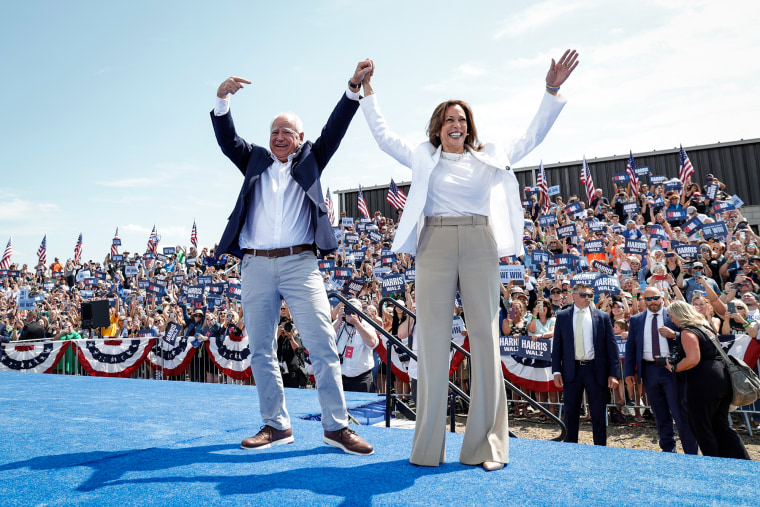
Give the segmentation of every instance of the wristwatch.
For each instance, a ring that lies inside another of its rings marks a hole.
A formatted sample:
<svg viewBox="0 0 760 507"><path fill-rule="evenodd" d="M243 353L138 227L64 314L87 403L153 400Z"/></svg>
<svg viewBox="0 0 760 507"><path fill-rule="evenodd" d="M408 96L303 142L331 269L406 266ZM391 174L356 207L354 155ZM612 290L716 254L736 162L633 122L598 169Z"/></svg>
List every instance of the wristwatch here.
<svg viewBox="0 0 760 507"><path fill-rule="evenodd" d="M361 85L361 83L357 84L354 84L349 78L348 82L348 86L350 89L358 91L360 89Z"/></svg>

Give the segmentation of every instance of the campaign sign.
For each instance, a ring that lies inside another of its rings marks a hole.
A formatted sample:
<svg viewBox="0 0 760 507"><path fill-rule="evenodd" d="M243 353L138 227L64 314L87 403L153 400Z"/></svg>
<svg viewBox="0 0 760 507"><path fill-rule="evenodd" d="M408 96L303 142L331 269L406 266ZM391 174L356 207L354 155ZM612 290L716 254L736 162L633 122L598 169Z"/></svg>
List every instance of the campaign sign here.
<svg viewBox="0 0 760 507"><path fill-rule="evenodd" d="M587 285L592 286L594 281L601 276L599 272L589 271L576 274L570 278L571 287L579 283L582 283Z"/></svg>
<svg viewBox="0 0 760 507"><path fill-rule="evenodd" d="M667 180L667 176L663 175L650 175L649 177L649 181L650 185L659 185L663 183Z"/></svg>
<svg viewBox="0 0 760 507"><path fill-rule="evenodd" d="M220 295L224 295L226 292L228 287L228 283L221 282L219 283L213 283L209 285L209 292L212 294Z"/></svg>
<svg viewBox="0 0 760 507"><path fill-rule="evenodd" d="M680 191L682 187L682 183L676 178L669 180L664 183L664 190L666 193L672 191L676 191L676 192Z"/></svg>
<svg viewBox="0 0 760 507"><path fill-rule="evenodd" d="M169 256L175 254L176 250L176 247L163 247L163 254L167 256Z"/></svg>
<svg viewBox="0 0 760 507"><path fill-rule="evenodd" d="M612 181L617 184L620 185L624 185L628 183L629 182L629 178L628 174L624 173L622 174L617 174L613 175Z"/></svg>
<svg viewBox="0 0 760 507"><path fill-rule="evenodd" d="M92 277L91 271L89 270L80 270L76 275L75 280L78 282L84 281L85 278L89 278Z"/></svg>
<svg viewBox="0 0 760 507"><path fill-rule="evenodd" d="M354 250L352 253L354 260L355 264L360 264L365 260L366 254L366 250L362 249L360 250Z"/></svg>
<svg viewBox="0 0 760 507"><path fill-rule="evenodd" d="M721 213L727 211L731 211L735 209L734 203L731 201L717 201L713 203L713 209L716 214Z"/></svg>
<svg viewBox="0 0 760 507"><path fill-rule="evenodd" d="M387 295L397 293L401 293L405 292L405 280L403 275L394 273L389 275L382 278L382 294Z"/></svg>
<svg viewBox="0 0 760 507"><path fill-rule="evenodd" d="M206 298L206 301L208 305L209 310L212 310L217 307L222 306L223 300L222 296L218 295L213 295L209 294Z"/></svg>
<svg viewBox="0 0 760 507"><path fill-rule="evenodd" d="M668 239L664 229L661 225L657 224L653 224L650 228L650 237L656 239Z"/></svg>
<svg viewBox="0 0 760 507"><path fill-rule="evenodd" d="M538 217L538 221L540 226L545 227L552 225L555 225L557 222L556 216L553 214L549 214L547 215L543 215Z"/></svg>
<svg viewBox="0 0 760 507"><path fill-rule="evenodd" d="M548 188L548 196L551 196L556 195L560 193L560 185L556 185Z"/></svg>
<svg viewBox="0 0 760 507"><path fill-rule="evenodd" d="M25 310L30 311L35 309L36 305L36 299L31 298L18 299L18 310Z"/></svg>
<svg viewBox="0 0 760 507"><path fill-rule="evenodd" d="M124 261L124 256L121 254L116 254L111 256L111 262L116 264L121 263Z"/></svg>
<svg viewBox="0 0 760 507"><path fill-rule="evenodd" d="M661 208L665 206L664 200L662 196L657 196L654 200L650 201L651 206L654 208Z"/></svg>
<svg viewBox="0 0 760 507"><path fill-rule="evenodd" d="M365 222L361 221L360 222L356 224L355 230L359 233L363 233L366 232L369 224Z"/></svg>
<svg viewBox="0 0 760 507"><path fill-rule="evenodd" d="M592 287L597 295L604 293L609 293L615 295L619 294L621 290L620 283L616 277L603 275L593 281Z"/></svg>
<svg viewBox="0 0 760 507"><path fill-rule="evenodd" d="M343 238L343 234L339 226L335 226L331 229L333 229L333 233L336 240L336 241L340 242Z"/></svg>
<svg viewBox="0 0 760 507"><path fill-rule="evenodd" d="M156 260L161 262L165 262L168 258L167 256L161 253L156 253L155 256Z"/></svg>
<svg viewBox="0 0 760 507"><path fill-rule="evenodd" d="M172 276L172 280L175 285L180 284L186 280L186 275L182 274L177 274L179 275L174 275Z"/></svg>
<svg viewBox="0 0 760 507"><path fill-rule="evenodd" d="M93 277L88 277L83 280L84 285L87 287L93 287L97 285L97 279Z"/></svg>
<svg viewBox="0 0 760 507"><path fill-rule="evenodd" d="M605 244L603 239L598 239L596 240L586 241L584 245L584 253L589 254L602 253L606 252Z"/></svg>
<svg viewBox="0 0 760 507"><path fill-rule="evenodd" d="M382 262L382 266L390 266L394 263L396 262L396 258L395 254L388 255L384 254L383 254L381 258Z"/></svg>
<svg viewBox="0 0 760 507"><path fill-rule="evenodd" d="M716 183L712 183L710 184L709 184L704 187L705 197L707 199L713 201L716 199L719 187Z"/></svg>
<svg viewBox="0 0 760 507"><path fill-rule="evenodd" d="M120 238L114 238L112 241L112 245L119 246L121 246L122 243Z"/></svg>
<svg viewBox="0 0 760 507"><path fill-rule="evenodd" d="M626 239L624 250L625 253L634 254L646 254L648 247L648 242L644 240Z"/></svg>
<svg viewBox="0 0 760 507"><path fill-rule="evenodd" d="M519 344L520 350L525 358L547 361L551 361L551 341L542 339L533 342L530 336L519 336Z"/></svg>
<svg viewBox="0 0 760 507"><path fill-rule="evenodd" d="M358 244L359 242L359 235L355 233L349 233L345 235L345 240L346 244L353 245Z"/></svg>
<svg viewBox="0 0 760 507"><path fill-rule="evenodd" d="M735 208L736 209L741 208L744 204L744 203L736 194L731 197L729 201L733 203Z"/></svg>
<svg viewBox="0 0 760 507"><path fill-rule="evenodd" d="M416 278L416 268L412 267L407 269L404 272L404 276L407 282L414 282Z"/></svg>
<svg viewBox="0 0 760 507"><path fill-rule="evenodd" d="M703 224L701 228L703 235L705 239L714 238L722 238L728 236L728 230L725 222L721 221L716 223Z"/></svg>
<svg viewBox="0 0 760 507"><path fill-rule="evenodd" d="M583 208L579 200L568 205L564 208L564 211L569 215L574 215L578 213L583 211Z"/></svg>
<svg viewBox="0 0 760 507"><path fill-rule="evenodd" d="M701 227L702 222L697 215L681 225L682 232L683 230L687 235L691 235Z"/></svg>
<svg viewBox="0 0 760 507"><path fill-rule="evenodd" d="M342 217L341 220L341 225L344 227L353 227L354 222L353 217Z"/></svg>
<svg viewBox="0 0 760 507"><path fill-rule="evenodd" d="M545 250L533 250L531 253L531 260L533 264L545 263L549 262L550 257L550 253Z"/></svg>
<svg viewBox="0 0 760 507"><path fill-rule="evenodd" d="M93 274L93 278L97 279L99 281L106 281L106 273L99 271L95 271Z"/></svg>
<svg viewBox="0 0 760 507"><path fill-rule="evenodd" d="M674 221L685 220L687 217L686 209L680 209L676 210L666 210L666 221Z"/></svg>
<svg viewBox="0 0 760 507"><path fill-rule="evenodd" d="M48 292L52 290L55 286L55 282L43 282L42 285L43 289Z"/></svg>
<svg viewBox="0 0 760 507"><path fill-rule="evenodd" d="M681 257L687 259L697 259L699 255L699 246L686 243L681 243L674 247L674 251Z"/></svg>
<svg viewBox="0 0 760 507"><path fill-rule="evenodd" d="M364 287L365 283L365 278L348 279L343 286L342 291L343 295L350 298L353 297L357 297Z"/></svg>
<svg viewBox="0 0 760 507"><path fill-rule="evenodd" d="M575 224L570 224L557 228L557 235L559 239L569 238L577 235L577 230Z"/></svg>
<svg viewBox="0 0 760 507"><path fill-rule="evenodd" d="M197 264L197 258L195 257L187 257L185 261L186 265L189 266L193 266Z"/></svg>
<svg viewBox="0 0 760 507"><path fill-rule="evenodd" d="M632 215L636 214L640 212L640 208L637 202L628 202L630 203L625 203L623 206L623 212L628 215Z"/></svg>
<svg viewBox="0 0 760 507"><path fill-rule="evenodd" d="M506 284L512 281L524 281L525 266L520 264L510 264L500 263L500 279L501 283Z"/></svg>
<svg viewBox="0 0 760 507"><path fill-rule="evenodd" d="M381 234L375 231L371 231L368 235L369 240L373 243L379 243L382 241L383 237Z"/></svg>
<svg viewBox="0 0 760 507"><path fill-rule="evenodd" d="M530 209L533 205L533 200L531 199L522 199L521 202L522 207L525 209Z"/></svg>
<svg viewBox="0 0 760 507"><path fill-rule="evenodd" d="M334 266L336 261L332 260L319 260L318 263L318 268L321 272L325 272L331 270Z"/></svg>
<svg viewBox="0 0 760 507"><path fill-rule="evenodd" d="M592 262L592 267L600 273L604 275L613 276L616 274L616 268L605 263L597 260Z"/></svg>
<svg viewBox="0 0 760 507"><path fill-rule="evenodd" d="M142 280L138 280L138 288L142 289L146 289L150 283L150 281L146 279L140 279Z"/></svg>
<svg viewBox="0 0 760 507"><path fill-rule="evenodd" d="M137 331L137 336L140 337L152 337L156 336L155 330L150 328L146 328L148 329L141 329Z"/></svg>
<svg viewBox="0 0 760 507"><path fill-rule="evenodd" d="M643 166L639 167L636 167L634 171L635 175L639 178L650 175L651 173L649 166Z"/></svg>
<svg viewBox="0 0 760 507"><path fill-rule="evenodd" d="M182 330L182 326L174 322L170 322L167 327L164 337L164 340L171 345L174 346L177 338L180 336Z"/></svg>
<svg viewBox="0 0 760 507"><path fill-rule="evenodd" d="M620 360L625 359L626 340L623 340L621 336L619 335L615 335L615 340L617 345L618 351L618 357Z"/></svg>
<svg viewBox="0 0 760 507"><path fill-rule="evenodd" d="M345 281L351 278L352 273L353 269L349 267L341 267L339 268L333 268L331 271L332 275L331 275L334 280Z"/></svg>
<svg viewBox="0 0 760 507"><path fill-rule="evenodd" d="M545 270L546 276L548 279L553 280L557 278L558 277L557 272L561 269L567 270L561 266L553 265L547 265Z"/></svg>
<svg viewBox="0 0 760 507"><path fill-rule="evenodd" d="M380 280L386 275L391 272L390 267L376 266L373 269L373 276L376 280Z"/></svg>
<svg viewBox="0 0 760 507"><path fill-rule="evenodd" d="M199 276L197 279L198 284L206 286L207 285L211 285L213 282L213 277L211 276L208 275L204 276Z"/></svg>
<svg viewBox="0 0 760 507"><path fill-rule="evenodd" d="M80 291L80 296L84 299L92 299L94 296L94 291L92 290L84 290Z"/></svg>
<svg viewBox="0 0 760 507"><path fill-rule="evenodd" d="M592 222L588 224L589 231L594 232L605 232L607 227L607 223L605 222L598 221L596 222Z"/></svg>
<svg viewBox="0 0 760 507"><path fill-rule="evenodd" d="M512 336L499 336L500 355L517 355L519 351L520 347L520 339Z"/></svg>
<svg viewBox="0 0 760 507"><path fill-rule="evenodd" d="M155 258L154 254L151 252L147 252L143 254L142 257L145 260L151 260Z"/></svg>
<svg viewBox="0 0 760 507"><path fill-rule="evenodd" d="M242 288L240 284L230 283L226 293L226 296L231 299L238 301L242 301Z"/></svg>
<svg viewBox="0 0 760 507"><path fill-rule="evenodd" d="M158 296L161 296L166 292L164 287L156 283L150 283L146 288L146 292L154 294Z"/></svg>
<svg viewBox="0 0 760 507"><path fill-rule="evenodd" d="M126 276L137 276L138 272L138 270L137 266L132 265L128 265L124 268Z"/></svg>
<svg viewBox="0 0 760 507"><path fill-rule="evenodd" d="M569 254L558 254L552 257L552 262L554 265L565 266L565 267L574 265L576 260L576 256Z"/></svg>

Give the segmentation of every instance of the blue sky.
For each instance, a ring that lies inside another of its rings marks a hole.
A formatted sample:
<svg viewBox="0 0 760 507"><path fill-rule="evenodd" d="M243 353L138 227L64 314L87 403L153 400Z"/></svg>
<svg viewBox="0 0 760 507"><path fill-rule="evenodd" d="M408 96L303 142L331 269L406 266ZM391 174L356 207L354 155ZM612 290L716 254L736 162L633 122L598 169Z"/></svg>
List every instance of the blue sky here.
<svg viewBox="0 0 760 507"><path fill-rule="evenodd" d="M13 236L15 262L36 264L36 249L47 233L49 257L71 258L78 234L84 233L83 258L103 260L117 226L126 251L143 251L154 223L162 237L161 247L188 243L193 220L197 220L200 243L209 247L219 240L243 178L217 149L209 119L217 84L232 74L254 81L231 100L238 132L250 142L268 143L268 123L279 111L293 110L303 118L306 136L314 140L359 60L369 57L376 61L375 88L391 129L411 140L423 140L426 123L434 106L447 98L462 98L472 104L481 138L510 140L526 126L540 101L547 64L569 47L579 50L581 64L562 90L569 102L544 144L517 166L601 157L608 155L759 137L756 94L760 61L752 52L760 46L760 8L752 2L553 0L541 2L497 1L388 1L369 4L343 1L238 2L212 3L193 1L150 2L39 1L4 3L0 10L0 56L4 77L0 85L0 249ZM323 186L336 190L410 180L410 172L378 150L359 112L324 176Z"/></svg>

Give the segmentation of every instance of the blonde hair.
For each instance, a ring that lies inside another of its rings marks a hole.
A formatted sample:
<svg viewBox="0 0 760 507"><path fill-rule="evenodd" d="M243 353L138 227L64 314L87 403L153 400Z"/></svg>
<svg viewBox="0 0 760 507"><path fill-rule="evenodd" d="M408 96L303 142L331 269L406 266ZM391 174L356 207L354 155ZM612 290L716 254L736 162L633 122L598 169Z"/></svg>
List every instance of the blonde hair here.
<svg viewBox="0 0 760 507"><path fill-rule="evenodd" d="M668 314L677 320L679 327L695 326L696 325L710 327L711 325L704 315L698 312L692 305L682 301L673 301L667 308Z"/></svg>

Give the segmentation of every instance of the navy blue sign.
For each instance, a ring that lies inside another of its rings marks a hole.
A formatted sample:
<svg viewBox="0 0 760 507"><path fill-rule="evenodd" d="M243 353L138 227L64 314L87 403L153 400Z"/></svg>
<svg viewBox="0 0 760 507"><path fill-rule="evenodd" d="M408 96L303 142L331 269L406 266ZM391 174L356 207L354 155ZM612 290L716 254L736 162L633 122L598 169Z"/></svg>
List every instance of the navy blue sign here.
<svg viewBox="0 0 760 507"><path fill-rule="evenodd" d="M222 296L209 294L206 298L206 301L208 305L208 310L212 310L217 307L222 306L223 299Z"/></svg>
<svg viewBox="0 0 760 507"><path fill-rule="evenodd" d="M650 228L650 237L657 239L668 239L664 229L661 225L657 224L653 224Z"/></svg>
<svg viewBox="0 0 760 507"><path fill-rule="evenodd" d="M628 203L623 204L623 212L628 215L632 215L636 214L640 212L640 208L637 202L632 202Z"/></svg>
<svg viewBox="0 0 760 507"><path fill-rule="evenodd" d="M385 276L382 280L382 294L387 295L397 293L401 293L405 292L405 280L403 275L395 273Z"/></svg>
<svg viewBox="0 0 760 507"><path fill-rule="evenodd" d="M624 250L625 253L634 254L645 254L648 249L648 245L647 241L638 240L632 239L626 239Z"/></svg>
<svg viewBox="0 0 760 507"><path fill-rule="evenodd" d="M699 254L699 249L698 245L694 245L685 243L681 243L674 246L674 251L681 257L687 259L697 259Z"/></svg>
<svg viewBox="0 0 760 507"><path fill-rule="evenodd" d="M520 339L512 336L500 336L499 339L500 351L500 355L517 355L520 349Z"/></svg>
<svg viewBox="0 0 760 507"><path fill-rule="evenodd" d="M213 282L213 277L208 275L204 276L200 276L197 278L198 284L203 285L211 285Z"/></svg>
<svg viewBox="0 0 760 507"><path fill-rule="evenodd" d="M560 227L556 230L558 238L568 238L577 235L577 230L575 224L570 224Z"/></svg>
<svg viewBox="0 0 760 507"><path fill-rule="evenodd" d="M364 261L366 254L366 250L362 249L360 250L355 250L351 252L354 258L354 261L357 265L362 263Z"/></svg>
<svg viewBox="0 0 760 507"><path fill-rule="evenodd" d="M592 287L597 295L605 293L609 293L615 295L620 293L621 289L619 281L616 277L603 275L597 278L593 283Z"/></svg>
<svg viewBox="0 0 760 507"><path fill-rule="evenodd" d="M396 262L396 258L395 254L388 255L384 254L382 256L382 266L390 266L394 263Z"/></svg>
<svg viewBox="0 0 760 507"><path fill-rule="evenodd" d="M649 177L649 181L650 185L659 185L666 181L667 180L667 176L663 175L650 175Z"/></svg>
<svg viewBox="0 0 760 507"><path fill-rule="evenodd" d="M355 229L358 233L362 233L366 232L368 225L366 222L359 222L358 224L357 222Z"/></svg>
<svg viewBox="0 0 760 507"><path fill-rule="evenodd" d="M226 292L229 284L227 283L222 282L220 283L212 283L209 287L209 292L213 294L220 295L224 295Z"/></svg>
<svg viewBox="0 0 760 507"><path fill-rule="evenodd" d="M164 340L171 345L174 346L177 338L180 336L182 330L182 326L174 322L170 322L167 327L164 337Z"/></svg>
<svg viewBox="0 0 760 507"><path fill-rule="evenodd" d="M121 246L121 239L119 238L115 238L112 240L112 244L116 246Z"/></svg>
<svg viewBox="0 0 760 507"><path fill-rule="evenodd" d="M348 267L342 267L338 268L334 268L330 271L332 272L332 277L334 280L345 281L351 278L352 268Z"/></svg>
<svg viewBox="0 0 760 507"><path fill-rule="evenodd" d="M713 209L716 214L721 213L727 211L731 211L736 209L734 203L731 201L717 201L713 203Z"/></svg>
<svg viewBox="0 0 760 507"><path fill-rule="evenodd" d="M318 269L323 272L329 271L333 268L335 264L334 260L319 260L318 263Z"/></svg>
<svg viewBox="0 0 760 507"><path fill-rule="evenodd" d="M645 176L647 176L651 174L650 168L647 166L643 166L639 167L636 167L634 171L635 174L639 179Z"/></svg>
<svg viewBox="0 0 760 507"><path fill-rule="evenodd" d="M579 273L570 278L571 287L576 285L577 283L581 283L592 286L593 282L600 276L600 273L592 271L585 272Z"/></svg>
<svg viewBox="0 0 760 507"><path fill-rule="evenodd" d="M167 256L161 253L156 253L155 256L156 260L161 262L165 262L168 258Z"/></svg>
<svg viewBox="0 0 760 507"><path fill-rule="evenodd" d="M500 354L520 357L528 359L547 361L551 361L551 340L546 340L540 339L534 342L530 336L520 336L516 337L510 336L500 336Z"/></svg>
<svg viewBox="0 0 760 507"><path fill-rule="evenodd" d="M555 225L557 222L556 216L553 214L549 214L547 215L543 215L538 217L538 221L539 223L542 227L546 227L551 225Z"/></svg>
<svg viewBox="0 0 760 507"><path fill-rule="evenodd" d="M359 242L359 235L354 233L347 233L345 236L345 240L346 244L352 245L360 243Z"/></svg>
<svg viewBox="0 0 760 507"><path fill-rule="evenodd" d="M725 222L721 221L716 223L703 224L701 228L702 233L705 239L714 238L722 238L728 236L728 230Z"/></svg>
<svg viewBox="0 0 760 507"><path fill-rule="evenodd" d="M368 235L369 240L373 243L378 243L382 241L383 237L380 233L375 231L371 231Z"/></svg>
<svg viewBox="0 0 760 507"><path fill-rule="evenodd" d="M683 224L681 226L682 231L689 235L693 234L697 230L699 229L702 223L698 216L695 216Z"/></svg>
<svg viewBox="0 0 760 507"><path fill-rule="evenodd" d="M547 250L533 250L531 253L531 262L534 264L545 263L549 262L550 254Z"/></svg>
<svg viewBox="0 0 760 507"><path fill-rule="evenodd" d="M342 293L347 297L357 297L364 287L365 283L365 278L348 279L342 289Z"/></svg>
<svg viewBox="0 0 760 507"><path fill-rule="evenodd" d="M605 253L606 251L605 245L603 239L596 240L586 241L584 245L584 253L590 254L599 253Z"/></svg>
<svg viewBox="0 0 760 507"><path fill-rule="evenodd" d="M187 257L185 261L187 266L192 266L196 265L197 261L197 258L195 257Z"/></svg>
<svg viewBox="0 0 760 507"><path fill-rule="evenodd" d="M570 204L565 207L565 212L569 215L571 216L583 211L582 204L578 201L577 201Z"/></svg>
<svg viewBox="0 0 760 507"><path fill-rule="evenodd" d="M627 173L622 173L624 174L617 174L613 175L613 179L612 177L613 182L619 185L626 185L629 181L629 177Z"/></svg>
<svg viewBox="0 0 760 507"><path fill-rule="evenodd" d="M124 259L124 256L121 254L116 254L111 256L111 261L114 263L122 263Z"/></svg>
<svg viewBox="0 0 760 507"><path fill-rule="evenodd" d="M605 232L607 227L607 223L605 222L592 222L588 224L589 231L594 232Z"/></svg>
<svg viewBox="0 0 760 507"><path fill-rule="evenodd" d="M404 271L404 276L407 282L414 282L416 277L416 269L416 267L409 268Z"/></svg>
<svg viewBox="0 0 760 507"><path fill-rule="evenodd" d="M665 181L664 188L665 192L676 191L676 192L680 191L682 187L682 183L677 179L673 179L666 182Z"/></svg>
<svg viewBox="0 0 760 507"><path fill-rule="evenodd" d="M231 299L238 301L242 301L242 288L240 284L230 283L227 291L226 296Z"/></svg>
<svg viewBox="0 0 760 507"><path fill-rule="evenodd" d="M164 247L163 250L163 254L169 256L175 254L176 248L174 247Z"/></svg>
<svg viewBox="0 0 760 507"><path fill-rule="evenodd" d="M654 200L650 201L651 206L654 208L659 208L664 207L664 200L662 196L657 196Z"/></svg>
<svg viewBox="0 0 760 507"><path fill-rule="evenodd" d="M616 274L616 268L605 263L600 261L595 260L592 263L593 268L597 270L600 273L604 275L613 276Z"/></svg>
<svg viewBox="0 0 760 507"><path fill-rule="evenodd" d="M180 284L186 280L186 275L182 274L177 274L179 275L174 275L172 276L172 280L174 283L175 284Z"/></svg>
<svg viewBox="0 0 760 507"><path fill-rule="evenodd" d="M618 356L619 360L625 359L625 357L626 341L619 335L615 335L615 339L618 349Z"/></svg>
<svg viewBox="0 0 760 507"><path fill-rule="evenodd" d="M155 258L154 254L151 252L147 252L143 254L142 257L145 260L151 260Z"/></svg>
<svg viewBox="0 0 760 507"><path fill-rule="evenodd" d="M666 210L666 221L674 221L685 220L687 217L686 209L681 209L677 210Z"/></svg>
<svg viewBox="0 0 760 507"><path fill-rule="evenodd" d="M155 330L150 328L146 329L141 329L137 331L137 336L140 337L152 337L156 336Z"/></svg>
<svg viewBox="0 0 760 507"><path fill-rule="evenodd" d="M157 296L162 296L166 292L164 287L158 284L154 283L148 283L150 284L146 287L146 291Z"/></svg>
<svg viewBox="0 0 760 507"><path fill-rule="evenodd" d="M522 207L525 209L530 209L533 205L533 200L531 199L522 199L521 202Z"/></svg>
<svg viewBox="0 0 760 507"><path fill-rule="evenodd" d="M705 186L704 189L705 194L705 198L711 201L715 201L719 187L717 184L712 183L710 184Z"/></svg>
<svg viewBox="0 0 760 507"><path fill-rule="evenodd" d="M565 266L573 266L576 260L576 256L569 254L558 254L552 257L552 262L554 265Z"/></svg>

